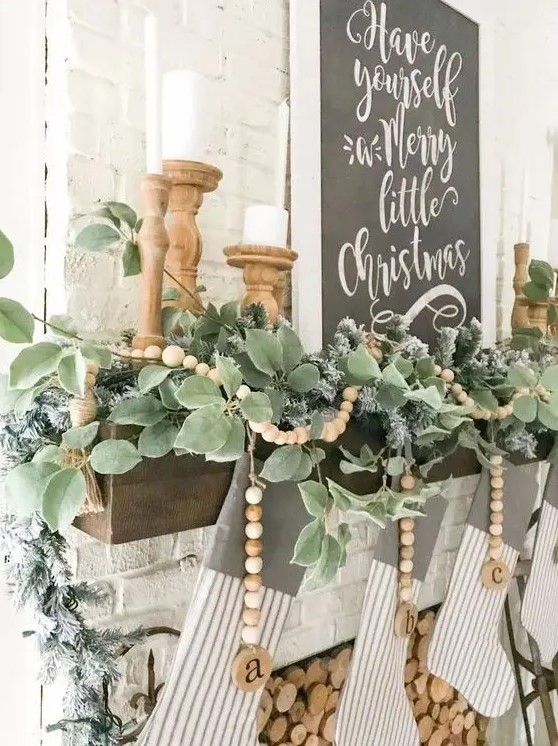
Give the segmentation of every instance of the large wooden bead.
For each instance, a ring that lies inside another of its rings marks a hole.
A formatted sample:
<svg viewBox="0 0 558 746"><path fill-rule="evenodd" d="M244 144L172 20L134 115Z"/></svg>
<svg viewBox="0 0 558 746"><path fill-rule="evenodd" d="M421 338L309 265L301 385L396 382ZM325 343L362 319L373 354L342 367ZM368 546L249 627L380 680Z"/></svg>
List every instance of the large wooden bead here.
<svg viewBox="0 0 558 746"><path fill-rule="evenodd" d="M502 500L504 496L504 493L502 489L493 489L491 492L491 496L493 500Z"/></svg>
<svg viewBox="0 0 558 746"><path fill-rule="evenodd" d="M176 345L171 345L163 350L162 355L162 360L166 367L175 368L181 366L185 358L185 354L184 350L180 347Z"/></svg>
<svg viewBox="0 0 558 746"><path fill-rule="evenodd" d="M255 692L264 687L271 674L272 668L272 658L268 651L260 647L255 647L259 641L259 629L251 627L245 627L242 632L242 638L246 645L250 646L240 651L233 663L231 672L233 683L243 692Z"/></svg>
<svg viewBox="0 0 558 746"><path fill-rule="evenodd" d="M441 366L437 364L434 368L434 372L436 376L440 376L443 370Z"/></svg>
<svg viewBox="0 0 558 746"><path fill-rule="evenodd" d="M258 557L262 554L263 550L263 542L259 539L248 539L245 544L245 551L248 557Z"/></svg>
<svg viewBox="0 0 558 746"><path fill-rule="evenodd" d="M413 581L411 575L407 573L402 573L400 576L399 580L400 588L411 588L413 583Z"/></svg>
<svg viewBox="0 0 558 746"><path fill-rule="evenodd" d="M207 378L209 379L218 386L220 387L223 383L223 382L219 373L216 368L215 370L215 368L209 370L207 374Z"/></svg>
<svg viewBox="0 0 558 746"><path fill-rule="evenodd" d="M85 381L86 387L90 388L95 386L96 380L96 375L91 372L87 372L85 377Z"/></svg>
<svg viewBox="0 0 558 746"><path fill-rule="evenodd" d="M252 522L257 522L262 520L263 510L260 504L248 504L245 510L245 516L247 521Z"/></svg>
<svg viewBox="0 0 558 746"><path fill-rule="evenodd" d="M245 494L245 501L251 505L257 505L261 503L263 499L263 490L256 485L252 485L246 489Z"/></svg>
<svg viewBox="0 0 558 746"><path fill-rule="evenodd" d="M162 357L162 350L159 346L155 345L151 345L146 348L144 352L145 358L153 360L160 360Z"/></svg>
<svg viewBox="0 0 558 746"><path fill-rule="evenodd" d="M256 575L260 574L263 568L263 561L261 557L247 557L245 561L245 568L247 573L252 575Z"/></svg>
<svg viewBox="0 0 558 746"><path fill-rule="evenodd" d="M412 475L406 474L401 477L401 487L405 490L409 491L414 489L416 482L415 478Z"/></svg>
<svg viewBox="0 0 558 746"><path fill-rule="evenodd" d="M144 357L144 352L143 350L138 348L131 351L131 358L136 359L143 359Z"/></svg>
<svg viewBox="0 0 558 746"><path fill-rule="evenodd" d="M241 635L243 642L248 645L258 645L260 638L260 631L257 626L248 626L248 625L243 628Z"/></svg>
<svg viewBox="0 0 558 746"><path fill-rule="evenodd" d="M250 387L245 384L242 384L239 388L236 393L236 397L241 401L247 397L251 392L251 391Z"/></svg>
<svg viewBox="0 0 558 746"><path fill-rule="evenodd" d="M415 554L415 550L413 546L402 546L399 551L400 558L404 560L412 560Z"/></svg>
<svg viewBox="0 0 558 746"><path fill-rule="evenodd" d="M325 442L332 443L337 439L339 434L336 427L333 422L325 422L322 432L322 438Z"/></svg>
<svg viewBox="0 0 558 746"><path fill-rule="evenodd" d="M345 411L349 414L353 413L354 405L351 401L346 401L341 402L340 409L341 411Z"/></svg>
<svg viewBox="0 0 558 746"><path fill-rule="evenodd" d="M194 371L197 366L199 362L195 356L191 355L187 355L184 359L182 363L184 369Z"/></svg>
<svg viewBox="0 0 558 746"><path fill-rule="evenodd" d="M194 370L195 374L201 376L207 376L210 371L210 366L206 363L201 362L203 363L198 363Z"/></svg>
<svg viewBox="0 0 558 746"><path fill-rule="evenodd" d="M409 531L413 531L415 527L415 522L412 518L406 517L408 518L402 518L399 522L399 526L400 530L407 532Z"/></svg>
<svg viewBox="0 0 558 746"><path fill-rule="evenodd" d="M341 419L346 425L350 421L350 417L351 417L350 413L344 410L339 410L337 414L336 419Z"/></svg>
<svg viewBox="0 0 558 746"><path fill-rule="evenodd" d="M504 504L503 501L499 500L493 500L490 504L490 510L494 513L499 513L503 511Z"/></svg>
<svg viewBox="0 0 558 746"><path fill-rule="evenodd" d="M491 487L494 489L502 489L504 485L504 480L500 477L493 477L491 480Z"/></svg>
<svg viewBox="0 0 558 746"><path fill-rule="evenodd" d="M260 574L249 574L244 577L244 585L247 591L252 592L257 592L262 586L263 580Z"/></svg>
<svg viewBox="0 0 558 746"><path fill-rule="evenodd" d="M412 573L414 565L411 559L402 559L399 564L399 568L400 572L408 574Z"/></svg>
<svg viewBox="0 0 558 746"><path fill-rule="evenodd" d="M262 423L249 422L249 426L252 431L258 434L260 434L264 432L265 429L269 427L271 423L266 422Z"/></svg>
<svg viewBox="0 0 558 746"><path fill-rule="evenodd" d="M293 429L293 431L286 432L286 441L288 445L293 445L297 444L297 436Z"/></svg>
<svg viewBox="0 0 558 746"><path fill-rule="evenodd" d="M400 587L399 594L400 600L406 603L412 601L413 597L413 592L412 587Z"/></svg>
<svg viewBox="0 0 558 746"><path fill-rule="evenodd" d="M490 518L492 524L503 524L504 520L504 516L502 512L493 512L495 513L491 513Z"/></svg>
<svg viewBox="0 0 558 746"><path fill-rule="evenodd" d="M454 379L455 379L455 375L453 371L449 369L445 369L441 372L440 376L445 382L449 383L453 383Z"/></svg>
<svg viewBox="0 0 558 746"><path fill-rule="evenodd" d="M347 427L346 423L341 419L341 418L337 417L333 420L333 423L336 429L338 434L341 435L346 431Z"/></svg>
<svg viewBox="0 0 558 746"><path fill-rule="evenodd" d="M501 546L497 547L490 547L488 552L490 560L500 560L502 557L503 552L503 548L504 547Z"/></svg>
<svg viewBox="0 0 558 746"><path fill-rule="evenodd" d="M344 389L342 396L344 400L353 403L357 401L358 397L358 389L355 387L348 387Z"/></svg>
<svg viewBox="0 0 558 746"><path fill-rule="evenodd" d="M304 427L298 427L294 430L297 439L297 443L301 445L306 443L309 439L309 435L307 429Z"/></svg>
<svg viewBox="0 0 558 746"><path fill-rule="evenodd" d="M89 373L97 377L100 371L100 367L98 363L92 361L88 361L86 365L86 369L87 373Z"/></svg>
<svg viewBox="0 0 558 746"><path fill-rule="evenodd" d="M263 534L263 526L261 522L257 521L258 522L250 522L246 524L245 531L247 537L253 540L260 539Z"/></svg>
<svg viewBox="0 0 558 746"><path fill-rule="evenodd" d="M271 424L266 427L262 433L262 437L265 441L270 443L274 443L279 433L278 427L272 424Z"/></svg>
<svg viewBox="0 0 558 746"><path fill-rule="evenodd" d="M415 540L415 536L413 532L402 532L400 536L400 542L402 546L412 546Z"/></svg>
<svg viewBox="0 0 558 746"><path fill-rule="evenodd" d="M250 591L247 591L244 596L244 603L247 608L252 609L259 609L261 600L259 591L254 592Z"/></svg>
<svg viewBox="0 0 558 746"><path fill-rule="evenodd" d="M499 536L490 536L489 539L489 546L492 547L498 547L503 545L503 538L500 534Z"/></svg>
<svg viewBox="0 0 558 746"><path fill-rule="evenodd" d="M261 617L261 611L258 609L245 608L243 611L242 618L245 625L255 627L260 623Z"/></svg>
<svg viewBox="0 0 558 746"><path fill-rule="evenodd" d="M494 455L490 457L490 462L495 466L499 466L503 464L503 457L500 455Z"/></svg>
<svg viewBox="0 0 558 746"><path fill-rule="evenodd" d="M284 432L279 430L274 440L274 444L281 446L286 444L287 442L287 434Z"/></svg>
<svg viewBox="0 0 558 746"><path fill-rule="evenodd" d="M491 524L489 528L489 533L494 536L502 536L503 532L503 526L501 525L495 524Z"/></svg>
<svg viewBox="0 0 558 746"><path fill-rule="evenodd" d="M499 466L492 466L490 469L490 474L492 478L502 477L504 472L503 473L503 468Z"/></svg>
<svg viewBox="0 0 558 746"><path fill-rule="evenodd" d="M461 403L465 403L468 399L469 398L467 393L464 391L463 391L456 396L457 400Z"/></svg>
<svg viewBox="0 0 558 746"><path fill-rule="evenodd" d="M454 395L454 396L458 396L463 392L463 388L461 384L457 383L456 383L452 385L451 390Z"/></svg>

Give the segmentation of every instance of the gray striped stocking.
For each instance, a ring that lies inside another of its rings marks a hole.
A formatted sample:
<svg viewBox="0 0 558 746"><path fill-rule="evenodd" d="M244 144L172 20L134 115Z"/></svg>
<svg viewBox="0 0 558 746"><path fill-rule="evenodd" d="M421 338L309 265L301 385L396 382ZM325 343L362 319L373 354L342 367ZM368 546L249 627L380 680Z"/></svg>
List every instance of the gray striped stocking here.
<svg viewBox="0 0 558 746"><path fill-rule="evenodd" d="M487 717L499 717L512 706L515 689L513 671L499 639L499 628L503 607L508 589L492 590L485 588L481 579L481 573L488 556L488 528L490 516L490 475L485 469L475 494L445 601L437 618L428 653L428 667L431 672L454 686L478 712ZM530 467L518 467L507 463L504 479L504 549L502 558L512 574L525 538L529 520L537 495L538 485Z"/></svg>
<svg viewBox="0 0 558 746"><path fill-rule="evenodd" d="M238 462L232 484L217 525L215 540L204 561L187 616L172 669L159 702L139 741L139 746L207 746L211 744L225 744L229 746L257 746L255 718L261 692L243 693L231 681L231 668L238 651L241 638L244 585L244 492L248 484L248 461L244 459ZM295 484L269 485L264 498L264 554L261 644L273 655L277 648L282 630L303 576L303 569L289 563L296 539L307 518Z"/></svg>
<svg viewBox="0 0 558 746"><path fill-rule="evenodd" d="M406 661L408 638L397 637L394 632L394 622L398 604L398 563L399 533L397 523L393 523L380 534L368 582L358 637L356 641L349 675L344 687L337 719L335 746L419 746L418 731L404 686L404 669ZM446 507L445 499L434 499L427 504L428 517L416 519L413 593L415 602L425 578Z"/></svg>
<svg viewBox="0 0 558 746"><path fill-rule="evenodd" d="M551 664L558 650L558 559L556 553L558 542L558 469L551 465L546 484L544 496L541 508L530 573L522 606L521 620L525 628L538 644L543 662Z"/></svg>

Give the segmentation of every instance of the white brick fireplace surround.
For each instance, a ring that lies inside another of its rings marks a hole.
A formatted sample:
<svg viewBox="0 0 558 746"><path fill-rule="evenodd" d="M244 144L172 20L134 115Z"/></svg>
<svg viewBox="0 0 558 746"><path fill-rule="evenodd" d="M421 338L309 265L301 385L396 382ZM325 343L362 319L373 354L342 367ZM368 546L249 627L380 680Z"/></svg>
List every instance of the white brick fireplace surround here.
<svg viewBox="0 0 558 746"><path fill-rule="evenodd" d="M62 253L70 213L88 208L97 198L117 198L137 204L138 182L144 166L142 31L145 12L154 12L160 20L165 68L189 67L210 77L214 104L214 123L209 160L223 170L224 177L218 192L207 197L199 222L205 241L201 278L216 303L240 297L241 274L223 264L221 250L239 238L245 204L273 199L276 108L288 91L288 0L49 0L47 26L49 55L47 105L48 143L48 208L47 277L49 314L57 311L67 298L69 310L87 328L117 331L134 323L138 299L135 282L122 279L117 263L107 258ZM499 335L507 333L512 297L512 246L517 240L522 170L529 167L531 235L535 256L546 256L555 185L554 140L558 119L558 56L554 53L558 36L558 0L454 0L453 5L488 19L490 31L493 120L482 136L494 162L491 184L494 214L498 227L498 244L486 248L497 255L497 323ZM71 537L77 576L101 583L107 590L106 600L90 613L93 622L126 626L182 625L202 555L211 528L109 548L75 531ZM375 538L372 527L358 522L347 565L328 589L298 598L279 647L278 666L304 657L355 636ZM470 478L452 484L450 505L420 602L423 607L442 601L476 479ZM512 713L494 728L491 743L496 746L523 744L517 713ZM121 692L123 698L138 687L144 672L132 670ZM157 657L159 673L167 669L173 653L170 648Z"/></svg>

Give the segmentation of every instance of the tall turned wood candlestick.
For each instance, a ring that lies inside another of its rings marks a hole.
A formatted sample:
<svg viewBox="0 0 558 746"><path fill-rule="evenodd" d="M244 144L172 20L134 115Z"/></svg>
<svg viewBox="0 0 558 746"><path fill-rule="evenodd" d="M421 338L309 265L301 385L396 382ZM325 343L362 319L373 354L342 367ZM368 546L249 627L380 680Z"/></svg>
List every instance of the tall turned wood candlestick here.
<svg viewBox="0 0 558 746"><path fill-rule="evenodd" d="M140 189L143 208L143 223L138 238L141 261L140 305L138 331L133 341L133 348L144 350L153 344L163 348L164 342L162 323L162 294L165 260L169 246L169 238L165 225L165 215L168 207L171 184L166 177L156 174L147 174L143 176Z"/></svg>
<svg viewBox="0 0 558 746"><path fill-rule="evenodd" d="M528 302L523 293L523 288L529 279L528 271L530 258L530 245L527 243L517 243L514 248L515 272L513 283L515 294L515 300L512 313L511 324L512 330L520 328L525 328L529 327Z"/></svg>
<svg viewBox="0 0 558 746"><path fill-rule="evenodd" d="M262 303L266 309L270 322L276 322L280 311L275 293L281 272L290 271L299 254L289 249L271 246L247 245L241 245L224 248L224 253L230 266L243 269L246 292L241 303L241 310L254 303Z"/></svg>
<svg viewBox="0 0 558 746"><path fill-rule="evenodd" d="M166 269L180 284L174 283L180 293L180 299L169 304L186 310L199 311L203 307L196 292L198 268L202 253L202 237L197 225L196 218L203 201L204 195L216 189L222 177L222 172L216 167L199 162L176 160L166 160L163 166L165 175L170 179L172 186L169 203L169 211L173 217L169 228L170 240L170 248L167 255Z"/></svg>

